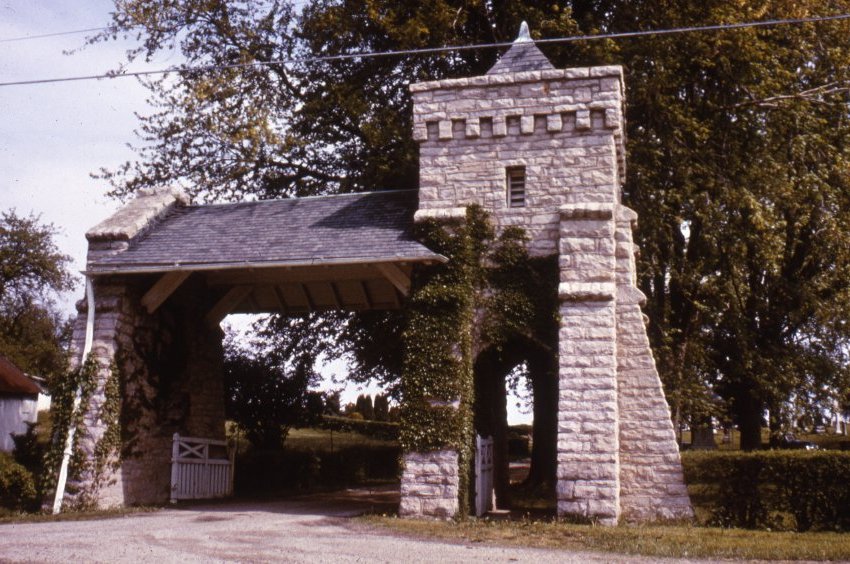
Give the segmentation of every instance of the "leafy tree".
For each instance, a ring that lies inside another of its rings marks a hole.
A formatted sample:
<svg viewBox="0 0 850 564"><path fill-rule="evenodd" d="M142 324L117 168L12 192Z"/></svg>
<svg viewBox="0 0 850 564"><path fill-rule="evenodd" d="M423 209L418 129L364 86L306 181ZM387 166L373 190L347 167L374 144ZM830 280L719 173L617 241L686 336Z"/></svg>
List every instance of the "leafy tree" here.
<svg viewBox="0 0 850 564"><path fill-rule="evenodd" d="M377 394L374 399L374 420L384 422L389 420L389 397L385 394Z"/></svg>
<svg viewBox="0 0 850 564"><path fill-rule="evenodd" d="M26 372L51 378L63 372L66 360L63 344L69 336L69 326L54 301L56 295L73 287L73 279L67 269L70 258L59 251L53 239L56 232L54 226L40 224L38 217L21 217L13 210L0 212L0 352Z"/></svg>
<svg viewBox="0 0 850 564"><path fill-rule="evenodd" d="M324 409L323 413L326 415L339 416L342 410L340 403L340 391L332 391L330 392L325 392L324 397Z"/></svg>
<svg viewBox="0 0 850 564"><path fill-rule="evenodd" d="M320 395L309 391L310 386L316 383L319 379L309 358L297 357L287 362L278 362L277 358L249 346L238 345L231 336L225 343L224 377L226 393L225 402L227 417L237 422L253 445L261 449L280 450L291 426L314 423L324 408Z"/></svg>
<svg viewBox="0 0 850 564"><path fill-rule="evenodd" d="M759 446L762 412L769 406L774 425L792 396L817 405L819 390L847 391L850 256L847 107L850 30L847 22L825 23L647 37L542 47L557 67L619 62L627 68L629 164L624 201L640 213L641 287L647 295L650 335L675 418L698 424L711 415L730 415L741 427L746 449ZM285 2L123 0L115 4L114 33L137 34L144 42L131 59L173 48L192 66L264 63L259 67L231 67L216 71L190 70L148 84L158 111L141 119L143 144L138 161L104 174L120 197L146 186L177 182L205 199L260 198L416 186L416 145L411 141L409 81L481 74L495 61L495 50L473 50L441 55L385 57L306 62L306 57L510 40L524 18L541 37L653 29L850 12L850 0L663 1L573 0L564 8L553 2L466 2L439 0L315 0L298 10ZM358 377L376 374L390 383L398 373L395 347L369 336L388 327L372 314L269 322L296 334L338 334L336 350L356 351ZM313 339L317 351L327 353L329 346ZM385 345L382 351L368 345L377 341Z"/></svg>
<svg viewBox="0 0 850 564"><path fill-rule="evenodd" d="M374 420L374 411L372 397L371 395L366 395L360 394L357 398L355 406L356 411L362 415L363 419L368 420Z"/></svg>

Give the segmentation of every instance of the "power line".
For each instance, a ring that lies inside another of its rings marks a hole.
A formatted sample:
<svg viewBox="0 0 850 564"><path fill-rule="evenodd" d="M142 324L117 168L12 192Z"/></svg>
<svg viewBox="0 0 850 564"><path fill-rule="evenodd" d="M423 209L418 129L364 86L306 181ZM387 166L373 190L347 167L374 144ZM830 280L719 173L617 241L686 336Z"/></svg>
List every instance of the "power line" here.
<svg viewBox="0 0 850 564"><path fill-rule="evenodd" d="M63 36L102 31L114 29L110 27L100 27L96 28L91 28L58 32L35 35L22 36L9 38L4 38L0 39L0 43L25 41L26 40L30 40Z"/></svg>
<svg viewBox="0 0 850 564"><path fill-rule="evenodd" d="M253 67L264 67L278 65L285 65L383 57L434 54L504 47L510 46L514 42L498 42L494 43L377 52L379 51L310 57L299 59L281 59L264 62L258 61L225 65L211 65L192 67L172 67L165 69L129 72L118 72L95 75L89 75L7 82L0 82L0 87L105 79L158 75L187 72L203 72ZM850 13L837 15L761 21L674 28L665 29L572 36L535 40L535 44L553 44L606 39L613 39L698 32L735 30L749 28L824 22L850 19Z"/></svg>

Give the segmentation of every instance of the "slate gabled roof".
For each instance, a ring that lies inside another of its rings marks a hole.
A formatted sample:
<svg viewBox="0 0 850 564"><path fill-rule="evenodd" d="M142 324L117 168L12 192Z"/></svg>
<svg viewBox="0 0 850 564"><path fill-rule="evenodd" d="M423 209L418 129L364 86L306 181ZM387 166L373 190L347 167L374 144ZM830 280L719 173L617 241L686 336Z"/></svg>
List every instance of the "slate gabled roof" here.
<svg viewBox="0 0 850 564"><path fill-rule="evenodd" d="M117 254L96 260L87 266L91 273L162 271L200 267L233 268L250 265L295 265L395 261L435 261L443 259L412 238L413 215L418 205L417 190L403 190L213 205L194 205L178 207L148 231L129 243L129 248Z"/></svg>
<svg viewBox="0 0 850 564"><path fill-rule="evenodd" d="M504 73L508 73L555 69L546 57L536 46L530 35L526 22L522 22L518 36L509 49L501 57L487 73L488 75Z"/></svg>
<svg viewBox="0 0 850 564"><path fill-rule="evenodd" d="M38 395L41 391L38 385L29 378L16 366L4 356L0 356L0 394L7 395Z"/></svg>

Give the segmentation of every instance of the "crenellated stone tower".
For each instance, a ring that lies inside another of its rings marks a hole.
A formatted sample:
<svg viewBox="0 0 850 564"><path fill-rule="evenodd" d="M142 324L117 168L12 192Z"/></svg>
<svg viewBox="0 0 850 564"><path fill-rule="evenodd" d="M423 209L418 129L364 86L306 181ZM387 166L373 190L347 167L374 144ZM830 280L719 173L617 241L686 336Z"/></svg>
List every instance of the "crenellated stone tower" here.
<svg viewBox="0 0 850 564"><path fill-rule="evenodd" d="M417 219L461 217L467 204L479 204L491 214L498 227L521 226L529 232L532 255L558 255L560 268L559 401L557 457L557 513L578 516L609 525L619 521L686 518L692 515L669 411L651 353L640 308L645 298L637 288L632 230L638 216L619 201L625 166L623 73L619 66L556 70L533 43L524 24L519 37L487 75L411 84L414 103L414 137L420 144L420 186ZM403 478L402 495L415 499L418 488L433 489L433 478L407 469ZM444 466L454 459L444 451L412 467ZM457 489L447 488L445 500Z"/></svg>

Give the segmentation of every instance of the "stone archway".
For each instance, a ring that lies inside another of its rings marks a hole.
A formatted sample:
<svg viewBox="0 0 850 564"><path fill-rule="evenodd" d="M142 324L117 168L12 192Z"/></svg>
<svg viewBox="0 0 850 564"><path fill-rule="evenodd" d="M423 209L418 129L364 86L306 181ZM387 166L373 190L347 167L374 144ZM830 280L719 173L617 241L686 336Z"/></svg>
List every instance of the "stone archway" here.
<svg viewBox="0 0 850 564"><path fill-rule="evenodd" d="M82 442L82 458L91 462L103 457L102 438L114 435L102 417L114 364L124 376L124 395L143 398L120 447L138 446L146 454L137 463L112 457L104 479L83 474L81 486L92 486L94 502L117 503L161 499L162 492L129 494L161 468L158 442L163 428L205 426L218 418L219 408L206 400L203 379L216 371L215 326L227 312L300 311L328 308L397 308L423 266L445 263L445 272L427 279L414 309L436 345L408 355L405 378L418 382L417 394L407 394L409 447L403 461L401 515L417 517L453 517L467 494L471 423L474 308L468 288L457 288L468 283L474 249L459 245L456 253L432 251L458 242L438 235L428 247L411 235L414 222L462 231L471 209L489 213L498 231L523 230L531 257L552 259L558 268L557 325L557 512L610 525L624 517L635 521L692 516L669 412L650 349L640 309L644 297L636 286L635 246L632 235L637 215L621 204L620 187L625 174L624 83L620 66L555 70L524 30L488 75L412 84L414 138L420 145L420 182L417 190L192 207L181 193L170 190L146 192L86 235L90 241L87 273L95 292L92 356L98 363L93 394L82 407L88 432ZM81 359L87 326L84 314L75 327L76 353ZM551 373L553 355L535 365L540 372Z"/></svg>
<svg viewBox="0 0 850 564"><path fill-rule="evenodd" d="M416 191L401 191L297 200L193 207L180 192L161 190L143 193L108 220L87 232L90 248L86 273L94 293L94 319L91 357L98 363L97 388L84 408L88 432L78 441L83 455L94 461L110 428L101 416L109 380L117 372L121 381L121 444L110 465L92 464L76 485L88 498L104 505L165 503L169 499L171 440L173 433L213 439L224 439L224 412L222 334L218 323L229 313L279 312L285 315L316 311L397 309L402 306L414 268L446 260L412 239L411 229L416 203ZM85 339L88 303L82 301L75 331L75 347L80 355Z"/></svg>
<svg viewBox="0 0 850 564"><path fill-rule="evenodd" d="M526 338L516 337L500 346L487 348L478 355L474 366L476 399L475 428L479 434L493 436L494 440L495 476L494 483L497 505L501 509L511 508L508 444L507 401L507 374L524 362L528 369L528 378L532 388L533 410L531 465L526 484L530 486L549 486L554 494L557 464L557 428L558 396L557 357L554 351Z"/></svg>

